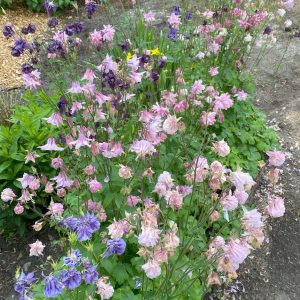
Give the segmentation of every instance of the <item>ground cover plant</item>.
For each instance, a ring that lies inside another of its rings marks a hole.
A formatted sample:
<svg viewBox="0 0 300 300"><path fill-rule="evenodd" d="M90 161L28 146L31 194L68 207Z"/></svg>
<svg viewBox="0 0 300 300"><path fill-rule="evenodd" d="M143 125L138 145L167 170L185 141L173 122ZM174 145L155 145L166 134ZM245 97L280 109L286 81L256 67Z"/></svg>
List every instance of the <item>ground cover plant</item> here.
<svg viewBox="0 0 300 300"><path fill-rule="evenodd" d="M251 95L254 91L251 75L244 72L244 62L253 45L258 44L264 49L276 41L270 23L282 20L285 9L292 9L292 1L210 1L205 8L184 1L179 5L160 14L142 10L137 2L134 16L128 17L114 25L106 24L90 33L87 41L80 38L85 26L80 22L71 23L47 41L19 39L12 25L3 27L3 34L8 38L15 38L12 56L21 56L26 50L33 54L33 62L22 66L27 91L26 98L30 107L45 105L41 112L47 116L36 114L38 124L37 131L43 140L28 141L20 156L25 162L20 164L21 175L17 178L8 170L11 177L3 179L2 208L21 216L29 211L38 217L33 226L36 231L49 224L57 229L66 243L66 256L51 264L51 270L41 282L35 279L33 272L26 274L21 270L17 272L15 289L22 299L165 299L200 299L211 287L236 277L236 271L252 249L260 247L264 240L263 226L267 217L280 217L285 213L284 200L272 194L263 208L247 201L260 165L268 168L270 181L275 184L279 180L280 166L285 162L284 154L278 150L276 134L266 128L263 116L251 103ZM52 71L50 84L43 84L43 77L38 68L36 52L45 53ZM97 54L80 60L82 43L90 43ZM45 246L38 240L30 245L30 255L41 256ZM50 28L57 26L53 6L47 2ZM86 7L87 18L91 18L98 6L95 2L87 2ZM18 108L11 122L19 122ZM31 23L27 29L27 34L35 34ZM265 153L269 160L264 163ZM2 130L13 130L14 126Z"/></svg>

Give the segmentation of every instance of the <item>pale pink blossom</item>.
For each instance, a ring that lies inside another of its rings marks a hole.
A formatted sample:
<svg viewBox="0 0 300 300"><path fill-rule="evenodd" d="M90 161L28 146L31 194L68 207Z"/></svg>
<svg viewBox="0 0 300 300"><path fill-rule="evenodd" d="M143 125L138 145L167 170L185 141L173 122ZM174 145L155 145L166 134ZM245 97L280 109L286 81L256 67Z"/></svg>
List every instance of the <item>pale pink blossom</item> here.
<svg viewBox="0 0 300 300"><path fill-rule="evenodd" d="M166 249L160 245L156 245L154 248L153 255L153 259L159 263L163 263L168 261L168 253L167 249Z"/></svg>
<svg viewBox="0 0 300 300"><path fill-rule="evenodd" d="M129 77L128 78L131 85L133 85L142 81L142 78L145 72L138 72L132 71L129 73Z"/></svg>
<svg viewBox="0 0 300 300"><path fill-rule="evenodd" d="M204 90L205 89L205 85L203 84L202 80L198 80L196 81L195 81L193 85L191 91L191 93L194 97L197 94L201 94Z"/></svg>
<svg viewBox="0 0 300 300"><path fill-rule="evenodd" d="M68 178L66 172L61 170L57 176L50 179L56 181L56 186L57 188L62 187L70 188L73 184L74 182L75 181Z"/></svg>
<svg viewBox="0 0 300 300"><path fill-rule="evenodd" d="M18 215L23 213L24 211L24 207L19 203L18 202L14 209L15 214L17 214Z"/></svg>
<svg viewBox="0 0 300 300"><path fill-rule="evenodd" d="M37 178L36 178L30 182L29 187L30 189L34 191L35 190L39 189L40 187L40 180Z"/></svg>
<svg viewBox="0 0 300 300"><path fill-rule="evenodd" d="M35 178L35 176L27 174L28 173L24 173L22 177L22 178L17 179L17 182L18 180L21 184L23 189L26 189Z"/></svg>
<svg viewBox="0 0 300 300"><path fill-rule="evenodd" d="M64 208L62 204L60 203L54 203L52 202L49 206L48 208L49 212L53 215L62 215L63 211L64 213Z"/></svg>
<svg viewBox="0 0 300 300"><path fill-rule="evenodd" d="M143 17L145 21L145 22L150 23L155 21L155 14L151 11L147 12L149 13L145 13L144 12Z"/></svg>
<svg viewBox="0 0 300 300"><path fill-rule="evenodd" d="M144 159L146 155L151 155L156 152L156 150L152 144L149 141L145 140L138 140L134 141L129 150L137 154L137 158L141 158Z"/></svg>
<svg viewBox="0 0 300 300"><path fill-rule="evenodd" d="M9 201L13 201L16 196L12 190L12 189L9 188L5 188L1 193L1 197L2 201L7 202Z"/></svg>
<svg viewBox="0 0 300 300"><path fill-rule="evenodd" d="M225 195L220 199L220 203L221 203L224 209L224 210L231 211L235 210L236 209L238 205L238 201L236 197L232 195L232 194L231 190L227 195Z"/></svg>
<svg viewBox="0 0 300 300"><path fill-rule="evenodd" d="M235 95L239 101L243 101L247 99L248 95L245 91L241 90L239 91L238 91L236 95Z"/></svg>
<svg viewBox="0 0 300 300"><path fill-rule="evenodd" d="M147 277L151 279L153 279L159 276L160 276L161 272L161 268L159 263L157 261L153 260L149 260L146 264L142 265L142 268L145 272Z"/></svg>
<svg viewBox="0 0 300 300"><path fill-rule="evenodd" d="M247 241L237 239L233 240L232 238L225 247L225 256L227 256L233 263L238 265L242 263L246 259L250 252L249 247L249 245L245 242Z"/></svg>
<svg viewBox="0 0 300 300"><path fill-rule="evenodd" d="M244 215L241 220L242 220L242 224L243 226L247 231L250 230L261 228L263 225L261 212L260 214L257 210L258 209L254 209L244 213Z"/></svg>
<svg viewBox="0 0 300 300"><path fill-rule="evenodd" d="M126 179L128 179L132 177L133 172L131 168L127 166L121 164L120 167L118 174L121 178Z"/></svg>
<svg viewBox="0 0 300 300"><path fill-rule="evenodd" d="M227 156L230 152L230 148L227 143L223 140L220 141L213 144L213 148L214 152L216 152L219 156L223 157Z"/></svg>
<svg viewBox="0 0 300 300"><path fill-rule="evenodd" d="M211 257L216 254L217 254L217 252L221 251L225 245L225 240L220 236L216 236L209 245L208 254L209 257Z"/></svg>
<svg viewBox="0 0 300 300"><path fill-rule="evenodd" d="M169 18L168 17L168 22L171 27L173 27L173 28L178 30L181 23L181 21L180 16L179 16L174 13L173 12Z"/></svg>
<svg viewBox="0 0 300 300"><path fill-rule="evenodd" d="M124 153L121 143L111 142L107 143L100 143L99 145L101 154L105 157L110 158L118 157Z"/></svg>
<svg viewBox="0 0 300 300"><path fill-rule="evenodd" d="M93 193L95 193L101 190L102 188L102 184L95 179L93 179L88 182L90 192Z"/></svg>
<svg viewBox="0 0 300 300"><path fill-rule="evenodd" d="M40 156L35 153L30 151L28 151L25 157L25 164L26 164L30 161L34 163L35 163L35 159Z"/></svg>
<svg viewBox="0 0 300 300"><path fill-rule="evenodd" d="M158 242L160 234L161 231L158 229L150 227L142 227L142 232L139 234L138 239L138 243L143 246L147 247L151 247L155 246Z"/></svg>
<svg viewBox="0 0 300 300"><path fill-rule="evenodd" d="M267 151L266 153L269 157L269 165L277 167L281 166L285 161L285 154L283 152L279 151Z"/></svg>
<svg viewBox="0 0 300 300"><path fill-rule="evenodd" d="M93 45L98 46L102 46L103 43L102 34L99 30L98 32L96 29L91 33L90 34L90 40L92 44Z"/></svg>
<svg viewBox="0 0 300 300"><path fill-rule="evenodd" d="M53 186L54 185L50 182L47 182L45 188L45 192L48 193L52 193L54 189Z"/></svg>
<svg viewBox="0 0 300 300"><path fill-rule="evenodd" d="M52 158L51 162L51 166L55 169L58 169L62 167L64 163L64 160L62 158L58 157L56 158Z"/></svg>
<svg viewBox="0 0 300 300"><path fill-rule="evenodd" d="M167 191L165 197L168 205L172 208L177 210L182 208L183 200L183 195L178 192L179 191L173 190L171 191Z"/></svg>
<svg viewBox="0 0 300 300"><path fill-rule="evenodd" d="M29 256L39 256L43 255L43 251L45 247L41 241L37 240L37 241L31 244L29 244L30 248L30 252Z"/></svg>
<svg viewBox="0 0 300 300"><path fill-rule="evenodd" d="M179 119L177 119L175 115L171 116L168 116L166 120L164 121L163 125L163 129L167 134L172 135L173 135L178 131L179 127L179 122L178 124Z"/></svg>
<svg viewBox="0 0 300 300"><path fill-rule="evenodd" d="M73 82L72 81L71 86L68 90L69 93L75 94L79 94L83 92L83 90L79 82Z"/></svg>
<svg viewBox="0 0 300 300"><path fill-rule="evenodd" d="M140 201L141 203L141 198L137 196L130 195L129 197L128 195L127 201L128 205L132 207L136 206Z"/></svg>
<svg viewBox="0 0 300 300"><path fill-rule="evenodd" d="M253 229L249 230L246 232L247 240L248 243L255 248L260 248L263 243L265 238L264 233L262 228L256 228L258 229Z"/></svg>
<svg viewBox="0 0 300 300"><path fill-rule="evenodd" d="M100 67L100 70L102 70L106 73L108 73L110 71L114 72L115 74L118 70L118 65L117 63L113 61L112 56L110 56L107 54Z"/></svg>
<svg viewBox="0 0 300 300"><path fill-rule="evenodd" d="M37 87L41 85L41 82L40 77L41 73L37 70L35 70L28 74L23 74L23 78L24 82L26 88L30 88L30 90L36 89Z"/></svg>
<svg viewBox="0 0 300 300"><path fill-rule="evenodd" d="M83 109L83 107L82 103L75 101L72 103L71 112L72 116L74 113L82 109Z"/></svg>
<svg viewBox="0 0 300 300"><path fill-rule="evenodd" d="M210 216L209 217L212 222L214 222L218 221L218 220L220 216L219 212L215 210L210 214Z"/></svg>
<svg viewBox="0 0 300 300"><path fill-rule="evenodd" d="M61 198L64 198L66 195L66 190L64 188L61 188L57 189L57 196Z"/></svg>
<svg viewBox="0 0 300 300"><path fill-rule="evenodd" d="M140 64L140 60L135 53L131 58L127 60L127 66L132 70L130 71L136 72L138 69Z"/></svg>
<svg viewBox="0 0 300 300"><path fill-rule="evenodd" d="M266 208L266 210L270 216L275 218L280 217L281 217L284 215L285 211L284 199L280 197L278 197L274 196L276 197L271 197L269 200L268 205Z"/></svg>
<svg viewBox="0 0 300 300"><path fill-rule="evenodd" d="M110 299L113 295L114 293L114 289L110 283L109 281L107 284L107 278L103 277L102 277L97 281L96 285L97 287L97 291L96 293L100 295L101 299L102 300L106 299Z"/></svg>
<svg viewBox="0 0 300 300"><path fill-rule="evenodd" d="M218 69L218 67L211 67L209 71L210 75L213 77L219 74Z"/></svg>
<svg viewBox="0 0 300 300"><path fill-rule="evenodd" d="M41 150L56 151L62 151L65 149L56 145L55 140L54 138L48 138L47 143L45 145L37 147L40 148Z"/></svg>
<svg viewBox="0 0 300 300"><path fill-rule="evenodd" d="M215 42L217 41L214 41L209 45L208 50L213 53L216 54L218 53L220 49L220 45L217 43ZM210 76L214 76L216 75L212 75Z"/></svg>
<svg viewBox="0 0 300 300"><path fill-rule="evenodd" d="M255 185L255 181L252 178L250 174L242 172L239 166L236 171L231 173L230 181L233 183L237 190L242 191L248 191Z"/></svg>
<svg viewBox="0 0 300 300"><path fill-rule="evenodd" d="M69 143L71 145L75 145L75 149L77 150L84 146L88 146L89 148L91 139L87 138L83 133L79 133L78 139Z"/></svg>
<svg viewBox="0 0 300 300"><path fill-rule="evenodd" d="M219 96L216 97L216 101L214 103L214 111L221 110L226 110L230 108L233 104L233 101L228 93L224 93Z"/></svg>
<svg viewBox="0 0 300 300"><path fill-rule="evenodd" d="M88 175L93 175L96 171L96 170L95 166L91 165L89 165L84 168L84 173Z"/></svg>
<svg viewBox="0 0 300 300"><path fill-rule="evenodd" d="M285 9L289 10L292 10L294 6L294 0L283 0L282 2L281 0L281 4Z"/></svg>
<svg viewBox="0 0 300 300"><path fill-rule="evenodd" d="M88 68L87 68L85 72L83 77L81 78L84 80L88 80L89 82L93 82L94 78L96 78L96 76L93 70L92 70Z"/></svg>
<svg viewBox="0 0 300 300"><path fill-rule="evenodd" d="M242 190L235 190L234 195L238 200L239 204L244 205L247 201L249 197L249 194L246 192Z"/></svg>
<svg viewBox="0 0 300 300"><path fill-rule="evenodd" d="M199 120L201 124L206 126L213 125L215 122L216 112L207 112L203 111L201 114L200 119L201 120Z"/></svg>
<svg viewBox="0 0 300 300"><path fill-rule="evenodd" d="M180 242L180 240L176 233L176 231L172 230L168 232L167 232L164 237L163 239L164 247L167 250L172 252L179 246Z"/></svg>
<svg viewBox="0 0 300 300"><path fill-rule="evenodd" d="M102 37L103 41L107 41L109 42L113 41L114 37L115 31L114 27L111 25L103 25L104 28L103 28L101 32L102 32Z"/></svg>
<svg viewBox="0 0 300 300"><path fill-rule="evenodd" d="M124 234L126 234L129 230L129 225L127 221L125 220L117 220L119 221L114 221L114 223L113 223L106 228L108 228L108 232L112 239L118 239L122 238Z"/></svg>

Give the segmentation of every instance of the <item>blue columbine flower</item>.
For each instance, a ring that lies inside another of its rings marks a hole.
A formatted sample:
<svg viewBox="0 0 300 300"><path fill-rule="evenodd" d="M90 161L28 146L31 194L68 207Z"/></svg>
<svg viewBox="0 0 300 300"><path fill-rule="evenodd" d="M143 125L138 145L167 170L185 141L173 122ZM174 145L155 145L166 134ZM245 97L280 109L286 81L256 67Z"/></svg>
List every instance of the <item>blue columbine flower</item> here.
<svg viewBox="0 0 300 300"><path fill-rule="evenodd" d="M94 1L90 1L86 4L85 8L86 14L87 12L87 16L90 20L92 16L96 11L98 7L98 6Z"/></svg>
<svg viewBox="0 0 300 300"><path fill-rule="evenodd" d="M55 8L55 5L53 1L47 0L44 3L44 7L46 11L49 16L53 16Z"/></svg>
<svg viewBox="0 0 300 300"><path fill-rule="evenodd" d="M82 256L79 250L77 248L75 251L74 249L69 257L65 257L64 260L64 265L68 266L72 266L73 267L80 263L81 262L81 258Z"/></svg>
<svg viewBox="0 0 300 300"><path fill-rule="evenodd" d="M186 14L186 18L187 20L191 20L192 18L192 12L187 12Z"/></svg>
<svg viewBox="0 0 300 300"><path fill-rule="evenodd" d="M73 268L69 268L71 269L61 271L60 273L60 277L62 282L66 288L72 290L78 287L81 283L81 276L80 271L77 270Z"/></svg>
<svg viewBox="0 0 300 300"><path fill-rule="evenodd" d="M86 215L82 216L79 220L76 231L78 241L84 241L89 240L92 236L93 233L100 228L100 224L96 216L92 213L87 213Z"/></svg>
<svg viewBox="0 0 300 300"><path fill-rule="evenodd" d="M15 33L11 25L4 25L3 28L2 34L3 32L3 34L7 39L15 35Z"/></svg>
<svg viewBox="0 0 300 300"><path fill-rule="evenodd" d="M58 25L58 21L57 18L53 17L54 18L49 19L47 25L48 23L48 27L50 28L54 28Z"/></svg>
<svg viewBox="0 0 300 300"><path fill-rule="evenodd" d="M15 285L14 288L16 292L24 296L25 294L29 289L32 283L34 283L35 279L34 276L34 272L28 273L27 275L23 272L21 272L20 276L19 276Z"/></svg>
<svg viewBox="0 0 300 300"><path fill-rule="evenodd" d="M58 277L53 275L50 275L45 278L45 281L44 294L46 298L55 298L60 294L62 293L63 288L63 284L60 282Z"/></svg>
<svg viewBox="0 0 300 300"><path fill-rule="evenodd" d="M90 264L86 266L86 267L83 271L82 275L84 280L87 284L91 284L97 281L98 279L98 272L96 270L96 266Z"/></svg>
<svg viewBox="0 0 300 300"><path fill-rule="evenodd" d="M108 240L107 244L108 246L107 250L106 251L103 255L103 258L107 258L110 254L113 254L118 256L122 255L125 251L126 247L126 242L122 239L115 239L113 240Z"/></svg>

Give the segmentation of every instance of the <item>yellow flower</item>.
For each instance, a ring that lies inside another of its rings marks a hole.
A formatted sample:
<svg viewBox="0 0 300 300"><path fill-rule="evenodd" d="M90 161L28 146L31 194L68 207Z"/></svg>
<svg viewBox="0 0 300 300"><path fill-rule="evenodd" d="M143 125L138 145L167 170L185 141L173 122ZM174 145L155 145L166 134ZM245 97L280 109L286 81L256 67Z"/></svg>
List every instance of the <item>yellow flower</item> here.
<svg viewBox="0 0 300 300"><path fill-rule="evenodd" d="M153 57L153 55L161 55L162 54L159 49L160 48L156 48L151 50L150 49L150 53Z"/></svg>
<svg viewBox="0 0 300 300"><path fill-rule="evenodd" d="M132 54L129 52L128 52L126 57L127 59L128 60L132 58Z"/></svg>

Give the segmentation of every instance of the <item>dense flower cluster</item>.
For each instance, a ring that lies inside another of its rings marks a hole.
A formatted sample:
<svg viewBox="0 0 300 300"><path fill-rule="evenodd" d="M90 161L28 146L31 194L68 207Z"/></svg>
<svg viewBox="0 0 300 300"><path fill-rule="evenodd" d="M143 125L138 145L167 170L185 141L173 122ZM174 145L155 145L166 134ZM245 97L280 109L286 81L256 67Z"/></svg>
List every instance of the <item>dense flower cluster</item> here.
<svg viewBox="0 0 300 300"><path fill-rule="evenodd" d="M45 212L32 227L39 232L47 220L66 236L72 250L43 281L43 297L55 298L65 293L73 297L72 291L85 284L94 286L87 293L98 293L102 299L110 299L115 293L123 293L122 284L138 288L142 285L141 293L159 293L176 295L176 291L200 278L209 285L216 284L233 277L252 249L260 247L264 240L264 224L267 217L281 217L285 211L283 198L271 194L264 208L255 208L248 198L252 187L256 184L250 172L229 158L238 151L230 142L230 135L220 134L220 129L235 106L244 104L250 99L246 88L237 79L235 84L221 82L226 73L241 74L244 53L249 52L252 39L258 35L257 44L275 43L275 34L271 28L266 26L271 14L257 1L233 1L229 7L192 13L178 6L167 16L169 38L158 43L153 24L158 16L150 11L139 14L132 40L123 38L116 27L108 24L90 33L87 40L100 58L90 63L82 73L78 70L58 90L58 96L50 97L52 112L40 122L52 129L44 143L27 152L23 163L32 165L17 181L21 189L4 188L1 193L3 204L13 206L16 214L22 215L27 208L35 211L35 204L41 195L51 197ZM55 34L44 46L50 64L56 66L70 59L76 65L82 42L78 35L85 29L82 22L74 22ZM268 151L267 176L272 185L279 181L279 168L285 161L284 153L273 149ZM29 63L22 67L25 85L32 90L44 88L39 70ZM31 287L35 282L33 274L20 274L15 289L24 297L31 298ZM12 56L20 56L25 51L38 52L39 44L16 38L12 51ZM32 167L46 156L53 175L49 176L38 172L39 168ZM30 255L43 256L44 245L38 240L30 245ZM93 1L87 1L85 10L89 19L99 6ZM10 24L2 28L5 38L15 38L15 32ZM45 9L51 18L56 9L52 1L45 1ZM289 10L293 5L290 1L283 1L277 14L284 15L282 6ZM31 23L23 30L23 34L33 34L36 28ZM48 26L55 29L58 20L50 18ZM153 289L147 283L146 278L153 280ZM239 219L240 223L237 230L234 219ZM229 69L222 69L226 60Z"/></svg>

